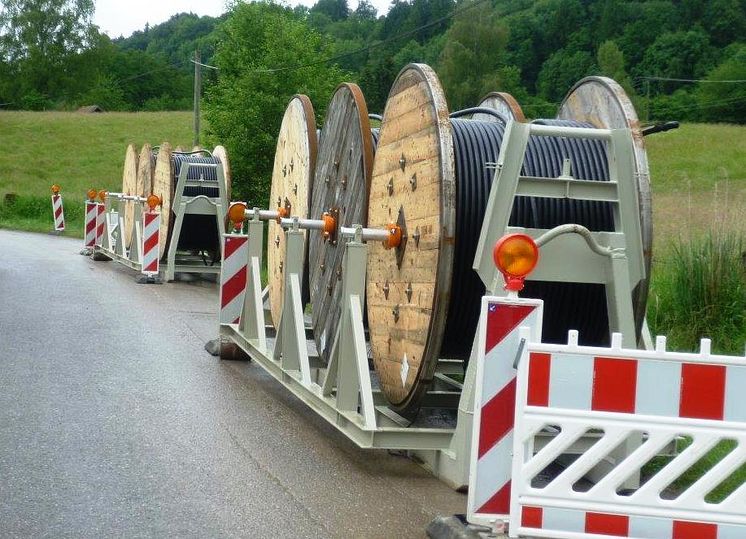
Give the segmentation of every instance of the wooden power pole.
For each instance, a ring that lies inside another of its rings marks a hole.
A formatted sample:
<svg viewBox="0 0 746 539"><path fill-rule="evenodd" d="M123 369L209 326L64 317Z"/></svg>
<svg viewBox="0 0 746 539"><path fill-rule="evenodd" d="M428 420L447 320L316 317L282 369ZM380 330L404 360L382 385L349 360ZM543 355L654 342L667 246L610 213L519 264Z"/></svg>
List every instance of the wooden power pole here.
<svg viewBox="0 0 746 539"><path fill-rule="evenodd" d="M194 146L199 146L200 142L200 108L201 86L201 58L199 50L195 50L194 59L194 102L193 106L194 112Z"/></svg>

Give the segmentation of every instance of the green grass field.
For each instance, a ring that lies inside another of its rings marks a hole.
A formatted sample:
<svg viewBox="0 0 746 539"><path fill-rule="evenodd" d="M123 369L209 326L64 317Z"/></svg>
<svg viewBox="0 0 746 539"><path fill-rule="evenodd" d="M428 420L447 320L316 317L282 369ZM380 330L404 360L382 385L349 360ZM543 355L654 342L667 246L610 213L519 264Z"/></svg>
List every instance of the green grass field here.
<svg viewBox="0 0 746 539"><path fill-rule="evenodd" d="M145 141L155 145L165 141L191 148L192 137L192 115L188 112L80 114L61 112L27 112L5 111L0 113L0 139L3 150L0 154L0 227L36 231L48 231L51 227L50 187L55 182L62 187L67 225L65 235L82 236L82 202L88 189L120 190L122 182L122 169L127 145L133 142L139 149ZM15 193L18 198L12 208L3 202L7 193Z"/></svg>

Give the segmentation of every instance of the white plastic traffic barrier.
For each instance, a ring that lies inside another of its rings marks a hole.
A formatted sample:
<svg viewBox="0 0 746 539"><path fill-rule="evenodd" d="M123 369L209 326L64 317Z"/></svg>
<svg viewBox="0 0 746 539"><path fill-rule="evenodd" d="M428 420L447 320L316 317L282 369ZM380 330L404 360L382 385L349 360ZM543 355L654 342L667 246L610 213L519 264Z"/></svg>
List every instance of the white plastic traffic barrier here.
<svg viewBox="0 0 746 539"><path fill-rule="evenodd" d="M664 338L658 338L655 351L622 350L620 334L614 334L611 349L577 346L577 332L571 332L567 346L530 342L521 359L518 376L515 435L513 453L510 536L565 538L629 537L659 539L746 538L746 483L731 475L746 463L746 358L710 355L710 342L703 339L700 354L667 353ZM599 434L599 440L546 484L535 482L542 471L560 456L568 445L591 430ZM625 440L642 437L643 443L594 484L583 484L583 478L591 467L610 456ZM639 489L624 489L625 480L640 471L664 446L683 438L692 443L670 461L658 462L659 469L648 469ZM716 462L688 484L670 485L685 472L698 470L705 455ZM537 433L548 426L560 431L547 446L534 455L534 443ZM709 497L717 487L726 488L722 502ZM719 458L709 452L719 446Z"/></svg>
<svg viewBox="0 0 746 539"><path fill-rule="evenodd" d="M468 521L489 524L501 520L508 521L510 506L510 490L511 458L515 409L516 373L515 365L521 349L520 328L525 327L529 328L533 340L540 341L543 305L541 300L513 298L483 297L478 333L478 348L476 379L476 401L472 439L472 448L468 497Z"/></svg>
<svg viewBox="0 0 746 539"><path fill-rule="evenodd" d="M54 221L54 231L65 231L65 226L64 213L62 196L57 192L52 195L52 205Z"/></svg>
<svg viewBox="0 0 746 539"><path fill-rule="evenodd" d="M96 229L98 209L97 211L98 204L92 201L86 201L85 206L85 230L84 247L91 248L95 246L96 242Z"/></svg>
<svg viewBox="0 0 746 539"><path fill-rule="evenodd" d="M235 234L224 234L223 239L223 256L221 270L220 308L220 324L238 324L243 307L247 281L247 267L249 256L248 236Z"/></svg>
<svg viewBox="0 0 746 539"><path fill-rule="evenodd" d="M160 251L159 244L160 216L160 212L150 211L145 211L143 215L142 254L142 267L141 272L147 276L151 277L158 274L160 270L159 265L159 255ZM135 249L137 248L134 244L131 248Z"/></svg>
<svg viewBox="0 0 746 539"><path fill-rule="evenodd" d="M106 214L106 208L104 203L101 202L96 204L97 208L96 221L96 230L95 245L100 246L103 244L104 234L106 226Z"/></svg>

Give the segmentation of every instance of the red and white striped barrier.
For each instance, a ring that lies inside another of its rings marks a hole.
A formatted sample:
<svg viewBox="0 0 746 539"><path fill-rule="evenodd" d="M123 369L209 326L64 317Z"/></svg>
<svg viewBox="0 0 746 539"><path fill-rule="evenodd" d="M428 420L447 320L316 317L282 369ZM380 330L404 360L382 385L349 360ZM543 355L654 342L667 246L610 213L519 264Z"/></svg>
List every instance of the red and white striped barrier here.
<svg viewBox="0 0 746 539"><path fill-rule="evenodd" d="M746 483L733 473L746 462L746 358L710 355L709 341L703 340L700 354L667 353L664 339L658 338L655 352L622 349L620 335L615 335L610 349L577 346L577 333L571 332L568 345L529 344L519 367L516 412L516 432L513 449L511 512L511 538L521 535L570 539L606 536L669 539L746 538ZM599 440L549 482L536 483L537 476L575 440L590 431L598 433ZM622 485L667 446L685 436L693 442L674 458L645 473L650 474L638 489L624 489ZM644 441L594 484L580 489L579 482L597 463L610 459L616 449L635 436ZM536 455L533 450L535 435L549 424L560 433ZM667 491L672 482L683 475L700 470L693 483L678 485L675 491ZM707 497L713 490L735 480L719 503ZM729 440L718 459L709 452ZM702 475L701 460L706 457L714 462Z"/></svg>
<svg viewBox="0 0 746 539"><path fill-rule="evenodd" d="M86 201L85 206L85 230L84 247L89 248L94 247L96 243L96 227L98 211L98 204L92 201Z"/></svg>
<svg viewBox="0 0 746 539"><path fill-rule="evenodd" d="M247 271L249 251L248 246L248 235L226 234L223 237L223 257L221 267L220 312L220 324L235 324L239 323L243 307L247 281Z"/></svg>
<svg viewBox="0 0 746 539"><path fill-rule="evenodd" d="M97 208L96 221L96 225L95 246L102 246L103 242L106 225L106 214L106 208L104 203L101 202L96 204Z"/></svg>
<svg viewBox="0 0 746 539"><path fill-rule="evenodd" d="M532 339L540 341L543 305L542 301L529 299L485 297L482 302L482 309L479 327L479 354L477 359L475 408L470 475L470 486L468 494L468 521L473 522L490 522L508 519L510 506L510 490L511 460L515 407L516 371L514 366L520 349L520 327L529 328Z"/></svg>
<svg viewBox="0 0 746 539"><path fill-rule="evenodd" d="M65 226L64 213L62 196L58 193L54 193L51 198L52 200L52 204L54 223L54 231L65 231Z"/></svg>
<svg viewBox="0 0 746 539"><path fill-rule="evenodd" d="M160 212L147 211L143 213L142 258L142 266L141 273L151 277L159 273L160 248L159 245L160 221ZM133 245L131 249L136 249L137 245Z"/></svg>

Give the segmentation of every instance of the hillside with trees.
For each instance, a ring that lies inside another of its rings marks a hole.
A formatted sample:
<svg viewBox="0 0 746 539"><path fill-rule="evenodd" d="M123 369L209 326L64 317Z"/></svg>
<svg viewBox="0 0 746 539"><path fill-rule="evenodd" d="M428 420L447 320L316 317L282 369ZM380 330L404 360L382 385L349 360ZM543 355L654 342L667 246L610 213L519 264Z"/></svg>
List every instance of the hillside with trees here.
<svg viewBox="0 0 746 539"><path fill-rule="evenodd" d="M204 109L212 139L226 144L234 157L236 176L265 184L269 175L274 142L285 104L295 92L308 93L316 106L319 126L332 89L343 80L356 81L363 89L371 112L382 112L392 82L403 65L415 61L431 64L441 78L452 110L474 105L485 93L499 89L514 94L529 117L553 116L566 91L585 75L601 74L615 78L628 90L644 121L667 120L746 123L746 0L394 0L387 14L379 14L368 0L362 0L352 10L347 0L319 0L311 7L290 7L270 2L236 3L219 19L180 13L166 22L111 41L92 24L94 0L5 0L0 8L0 109L67 110L94 103L110 111L189 110L193 99L193 53L199 49L202 62L213 67L203 69ZM263 187L245 195L261 198Z"/></svg>

